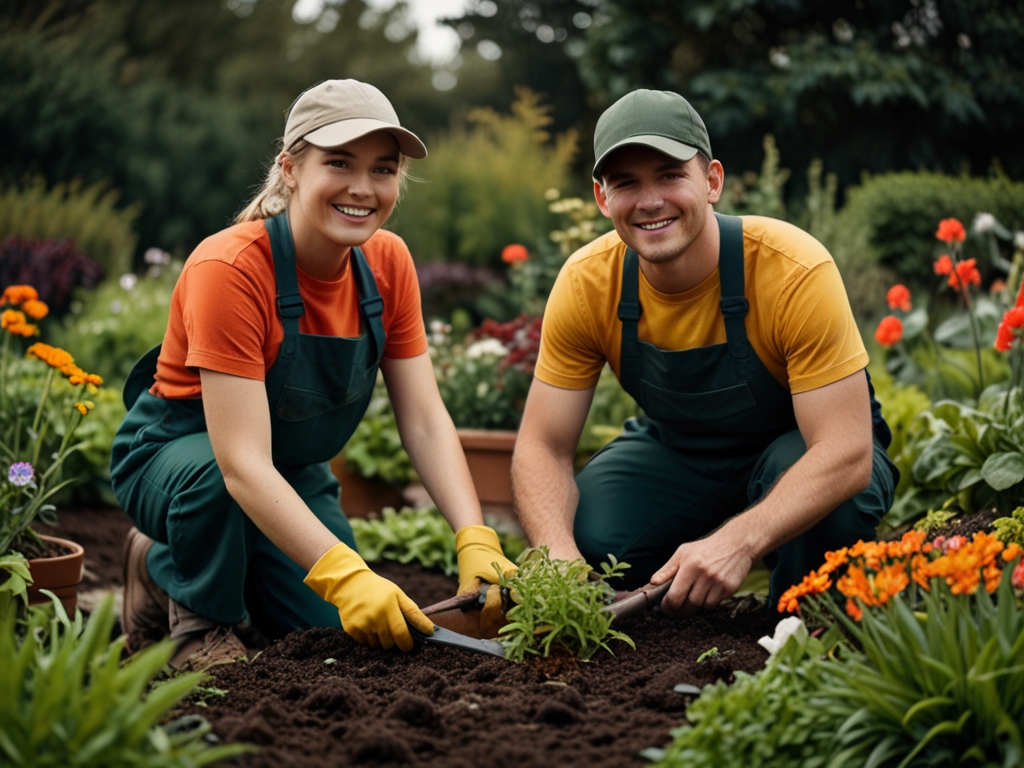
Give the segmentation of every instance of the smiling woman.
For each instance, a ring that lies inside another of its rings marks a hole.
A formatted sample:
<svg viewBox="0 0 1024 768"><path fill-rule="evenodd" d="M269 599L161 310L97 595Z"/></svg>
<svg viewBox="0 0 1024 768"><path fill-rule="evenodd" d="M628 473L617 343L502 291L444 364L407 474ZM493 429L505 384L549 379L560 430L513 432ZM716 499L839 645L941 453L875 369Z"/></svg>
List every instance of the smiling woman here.
<svg viewBox="0 0 1024 768"><path fill-rule="evenodd" d="M262 188L229 228L206 239L189 258L175 287L165 341L139 361L125 388L128 414L114 442L111 480L119 502L135 523L126 548L126 595L121 623L133 646L168 633L180 643L173 663L197 667L228 661L246 651L231 628L247 617L271 639L297 629L339 625L362 644L412 650L411 626L429 635L434 625L396 585L372 573L357 553L351 528L339 505L339 488L327 464L348 441L370 401L378 369L383 373L405 448L434 501L457 532L462 590L478 589L480 579L497 580L492 561L515 570L502 555L495 532L485 526L456 431L440 397L428 354L413 261L401 238L380 229L395 208L407 159L427 156L417 135L402 127L388 99L375 87L352 80L329 80L302 93L289 112L281 150Z"/></svg>

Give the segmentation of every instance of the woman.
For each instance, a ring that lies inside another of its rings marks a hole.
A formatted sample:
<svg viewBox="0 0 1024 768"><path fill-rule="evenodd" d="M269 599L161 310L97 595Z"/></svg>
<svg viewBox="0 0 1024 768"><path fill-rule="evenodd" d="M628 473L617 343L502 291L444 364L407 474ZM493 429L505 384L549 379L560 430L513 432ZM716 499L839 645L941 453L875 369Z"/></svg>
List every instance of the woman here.
<svg viewBox="0 0 1024 768"><path fill-rule="evenodd" d="M377 88L352 80L331 80L304 91L290 109L280 152L260 192L229 228L203 241L188 259L175 288L165 342L140 360L125 387L126 416L113 445L112 478L115 495L136 524L126 544L126 585L122 624L132 646L169 632L180 643L172 663L202 668L246 652L231 628L246 617L271 638L296 629L340 624L355 640L372 646L413 648L409 625L429 635L433 624L395 584L372 573L356 552L352 531L338 504L339 489L326 463L340 452L366 410L379 365L392 400L402 440L425 486L457 534L461 592L496 578L491 562L515 569L502 555L495 532L485 526L457 435L438 393L427 349L413 261L401 238L380 229L396 205L408 158L425 158L427 149L413 133L401 127L391 104Z"/></svg>

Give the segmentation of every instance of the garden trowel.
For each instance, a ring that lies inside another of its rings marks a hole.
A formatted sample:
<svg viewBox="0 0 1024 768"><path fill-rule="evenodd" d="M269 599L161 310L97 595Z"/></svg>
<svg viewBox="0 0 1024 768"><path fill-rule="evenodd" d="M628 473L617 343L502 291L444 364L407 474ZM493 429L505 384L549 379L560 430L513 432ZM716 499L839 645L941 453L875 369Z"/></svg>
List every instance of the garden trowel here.
<svg viewBox="0 0 1024 768"><path fill-rule="evenodd" d="M493 640L470 637L450 630L435 624L433 634L428 636L419 631L409 623L409 629L416 644L424 643L448 647L505 658L504 646L500 643Z"/></svg>

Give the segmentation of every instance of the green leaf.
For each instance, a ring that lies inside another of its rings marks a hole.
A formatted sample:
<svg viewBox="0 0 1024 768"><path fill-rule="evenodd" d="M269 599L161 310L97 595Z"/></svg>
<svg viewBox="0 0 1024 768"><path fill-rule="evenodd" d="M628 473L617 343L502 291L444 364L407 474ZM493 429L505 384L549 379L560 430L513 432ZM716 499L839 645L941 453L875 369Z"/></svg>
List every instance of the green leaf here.
<svg viewBox="0 0 1024 768"><path fill-rule="evenodd" d="M994 490L999 491L1009 488L1024 480L1024 454L1013 452L994 453L986 459L981 469L981 475Z"/></svg>

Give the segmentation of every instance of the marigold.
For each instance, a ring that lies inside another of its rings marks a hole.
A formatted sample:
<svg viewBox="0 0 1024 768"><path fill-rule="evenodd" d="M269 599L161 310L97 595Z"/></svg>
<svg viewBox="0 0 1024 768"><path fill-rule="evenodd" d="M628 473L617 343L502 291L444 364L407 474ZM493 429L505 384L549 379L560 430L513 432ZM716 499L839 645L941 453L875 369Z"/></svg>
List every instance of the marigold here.
<svg viewBox="0 0 1024 768"><path fill-rule="evenodd" d="M29 347L25 354L34 356L56 369L61 369L73 363L73 358L69 353L62 349L40 342Z"/></svg>
<svg viewBox="0 0 1024 768"><path fill-rule="evenodd" d="M956 242L964 242L966 235L966 231L962 223L958 220L954 218L948 218L940 221L936 233L936 238L949 244Z"/></svg>
<svg viewBox="0 0 1024 768"><path fill-rule="evenodd" d="M954 273L949 276L948 283L949 287L965 290L968 286L973 285L978 286L981 282L981 276L976 267L976 259L971 258L958 262L955 266Z"/></svg>
<svg viewBox="0 0 1024 768"><path fill-rule="evenodd" d="M882 318L875 332L875 337L879 344L886 348L890 347L899 342L903 334L903 325L899 318L893 315Z"/></svg>
<svg viewBox="0 0 1024 768"><path fill-rule="evenodd" d="M26 301L38 300L38 293L35 288L29 285L11 285L6 288L0 298L0 303L6 303L14 305L19 305Z"/></svg>
<svg viewBox="0 0 1024 768"><path fill-rule="evenodd" d="M37 325L26 323L16 324L8 326L7 330L12 335L19 336L27 338L35 335L37 331Z"/></svg>
<svg viewBox="0 0 1024 768"><path fill-rule="evenodd" d="M15 325L22 325L26 323L27 319L24 313L18 310L8 309L0 313L0 328L5 329Z"/></svg>
<svg viewBox="0 0 1024 768"><path fill-rule="evenodd" d="M34 299L28 299L22 305L22 309L27 315L36 320L42 319L48 314L49 310L48 305L41 301Z"/></svg>
<svg viewBox="0 0 1024 768"><path fill-rule="evenodd" d="M82 416L86 416L88 414L89 410L84 403L80 402L76 402L74 406L79 412Z"/></svg>
<svg viewBox="0 0 1024 768"><path fill-rule="evenodd" d="M890 309L894 310L898 309L904 312L908 312L912 309L911 298L911 293L905 285L901 284L896 284L889 289L886 299Z"/></svg>
<svg viewBox="0 0 1024 768"><path fill-rule="evenodd" d="M952 260L950 256L946 254L942 254L934 263L934 270L937 275L949 275L953 272L954 268Z"/></svg>
<svg viewBox="0 0 1024 768"><path fill-rule="evenodd" d="M510 264L527 260L529 256L527 249L522 244L509 244L503 249L501 257L504 262Z"/></svg>

